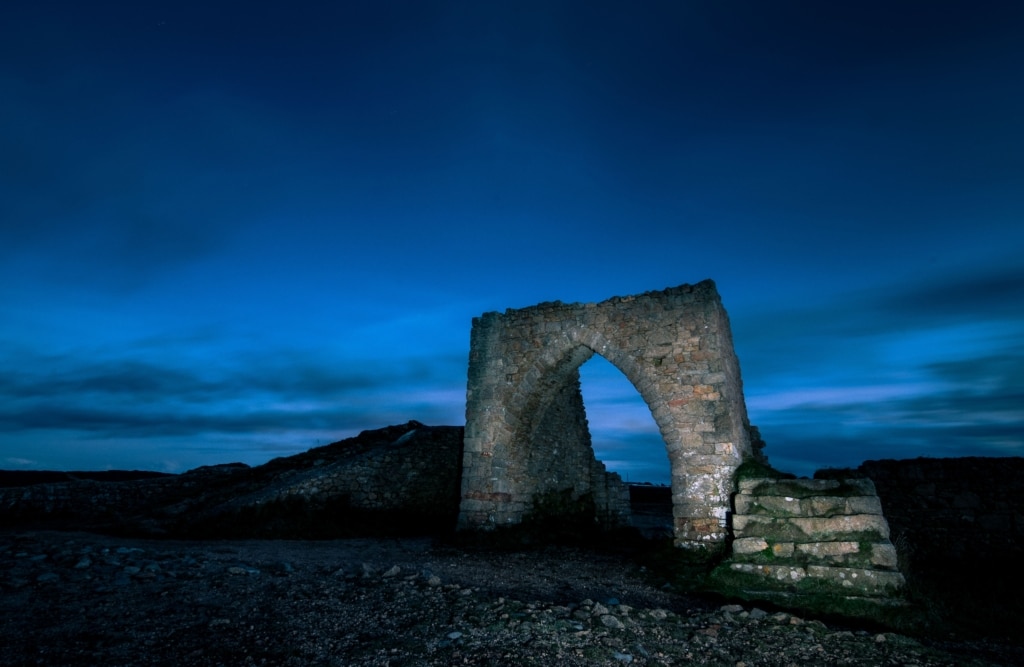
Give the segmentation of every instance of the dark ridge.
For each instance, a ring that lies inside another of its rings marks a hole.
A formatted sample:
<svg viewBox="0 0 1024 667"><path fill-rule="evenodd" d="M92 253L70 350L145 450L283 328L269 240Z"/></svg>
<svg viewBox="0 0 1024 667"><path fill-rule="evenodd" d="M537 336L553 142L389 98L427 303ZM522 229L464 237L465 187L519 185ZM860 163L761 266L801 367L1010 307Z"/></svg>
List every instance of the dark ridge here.
<svg viewBox="0 0 1024 667"><path fill-rule="evenodd" d="M150 471L130 470L81 471L10 470L0 470L0 488L19 487L41 484L50 484L86 480L106 482L119 482L171 477L173 474Z"/></svg>
<svg viewBox="0 0 1024 667"><path fill-rule="evenodd" d="M661 505L666 504L671 504L672 489L668 486L659 486L648 484L628 484L631 504L646 503Z"/></svg>
<svg viewBox="0 0 1024 667"><path fill-rule="evenodd" d="M0 527L49 528L83 530L130 536L197 538L274 538L303 539L363 536L440 534L453 529L459 508L463 428L451 426L428 427L415 420L405 424L364 431L356 436L253 467L240 463L203 466L178 475L133 471L108 471L85 474L47 471L11 471L0 488Z"/></svg>

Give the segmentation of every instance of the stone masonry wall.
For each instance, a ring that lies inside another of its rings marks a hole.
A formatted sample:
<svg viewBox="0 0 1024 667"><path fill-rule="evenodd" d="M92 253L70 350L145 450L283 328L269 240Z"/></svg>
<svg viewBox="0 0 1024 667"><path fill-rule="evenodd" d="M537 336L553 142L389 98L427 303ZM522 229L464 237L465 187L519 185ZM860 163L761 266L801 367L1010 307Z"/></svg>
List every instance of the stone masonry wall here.
<svg viewBox="0 0 1024 667"><path fill-rule="evenodd" d="M401 511L417 514L453 506L459 484L459 457L461 453L460 427L428 427L419 425L411 428L391 442L338 461L326 461L310 469L291 471L278 477L264 488L232 499L222 508L253 506L295 498L316 502L343 497L349 507L366 510Z"/></svg>
<svg viewBox="0 0 1024 667"><path fill-rule="evenodd" d="M740 480L732 521L734 537L732 559L725 565L731 573L751 578L740 585L772 589L832 590L845 596L886 597L903 588L904 579L898 570L896 551L889 539L889 529L875 488L870 479L819 480L754 478Z"/></svg>
<svg viewBox="0 0 1024 667"><path fill-rule="evenodd" d="M84 479L53 483L47 483L5 488L0 488L0 526L32 521L47 521L64 519L92 521L113 520L126 514L139 513L157 505L183 485L182 476L161 478L120 481L100 481Z"/></svg>
<svg viewBox="0 0 1024 667"><path fill-rule="evenodd" d="M122 533L166 533L170 522L188 516L193 509L250 482L254 470L242 463L200 467L182 474L116 481L83 479L0 488L0 526L36 525L87 530L111 530Z"/></svg>
<svg viewBox="0 0 1024 667"><path fill-rule="evenodd" d="M611 527L627 523L630 510L628 489L618 474L608 472L603 463L596 459L592 446L577 369L570 374L567 383L557 391L539 419L533 440L534 446L529 449L527 469L533 472L536 484L534 494L540 494L570 490L572 500L588 495L593 501L597 516L605 526Z"/></svg>
<svg viewBox="0 0 1024 667"><path fill-rule="evenodd" d="M913 566L958 566L967 569L975 567L981 570L1020 562L1024 557L1024 457L989 458L964 457L947 459L935 458L870 461L864 463L855 471L872 479L885 506L887 518L897 541L912 552Z"/></svg>
<svg viewBox="0 0 1024 667"><path fill-rule="evenodd" d="M449 530L454 522L458 506L463 429L459 427L429 427L414 421L403 425L363 432L356 437L251 468L243 464L204 467L178 475L127 481L103 481L83 480L0 488L0 526L29 525L51 525L132 533L190 535L199 529L205 537L219 525L233 537L245 536L251 528L231 519L247 513L270 520L288 510L323 515L324 521L344 524L344 517L331 516L332 511L357 510L365 516L397 517L404 522L418 522L420 530ZM255 524L251 536L275 536ZM386 525L374 532L388 533Z"/></svg>
<svg viewBox="0 0 1024 667"><path fill-rule="evenodd" d="M460 528L485 529L521 522L538 496L559 486L584 483L562 471L552 474L564 447L577 447L581 435L572 429L557 443L545 422L551 410L576 397L567 387L578 381L578 367L596 353L604 357L624 373L649 406L666 445L672 471L675 544L716 547L725 543L735 469L751 454L741 380L727 317L713 282L706 282L588 304L545 303L529 308L486 313L473 321L468 375L466 436L464 450ZM560 465L567 469L573 462L563 461Z"/></svg>

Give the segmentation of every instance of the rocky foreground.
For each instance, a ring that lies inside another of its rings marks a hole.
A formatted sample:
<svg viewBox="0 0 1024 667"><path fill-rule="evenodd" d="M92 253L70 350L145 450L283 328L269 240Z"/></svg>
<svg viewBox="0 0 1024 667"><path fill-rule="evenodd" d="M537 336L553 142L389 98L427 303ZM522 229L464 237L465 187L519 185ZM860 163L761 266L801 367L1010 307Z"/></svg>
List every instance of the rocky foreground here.
<svg viewBox="0 0 1024 667"><path fill-rule="evenodd" d="M156 541L52 531L7 531L0 534L0 665L675 665L1005 665L1024 664L1021 647L987 643L923 642L889 632L844 627L752 606L724 605L673 591L624 555L559 546L511 553L459 549L424 538L309 541Z"/></svg>

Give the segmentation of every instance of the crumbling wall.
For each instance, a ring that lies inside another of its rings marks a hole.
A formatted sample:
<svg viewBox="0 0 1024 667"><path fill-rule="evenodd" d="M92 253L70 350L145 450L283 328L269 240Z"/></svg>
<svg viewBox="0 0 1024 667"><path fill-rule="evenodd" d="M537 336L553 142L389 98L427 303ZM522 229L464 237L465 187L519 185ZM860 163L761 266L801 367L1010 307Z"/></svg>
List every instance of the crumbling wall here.
<svg viewBox="0 0 1024 667"><path fill-rule="evenodd" d="M914 551L915 565L972 568L1002 567L1007 563L1018 563L1024 556L1024 457L989 458L963 457L867 461L854 471L872 479L885 506L887 518L896 538Z"/></svg>
<svg viewBox="0 0 1024 667"><path fill-rule="evenodd" d="M0 489L0 527L36 525L117 531L123 533L229 537L311 537L450 531L457 515L463 428L455 426L431 427L414 422L365 432L350 439L254 467L238 464L203 467L178 475L126 481L77 480Z"/></svg>
<svg viewBox="0 0 1024 667"><path fill-rule="evenodd" d="M903 588L905 581L898 569L897 553L889 538L889 527L873 483L867 478L834 480L752 478L740 480L732 520L733 534L732 557L715 573L719 582L743 590L748 596L773 598L782 595L788 600L796 595L827 594L835 598L850 597L883 599L891 598Z"/></svg>
<svg viewBox="0 0 1024 667"><path fill-rule="evenodd" d="M589 449L589 437L573 427L561 431L551 428L551 420L573 414L579 367L596 353L606 358L629 379L649 407L665 443L672 471L675 541L679 546L718 547L725 543L735 469L751 454L741 380L727 316L713 282L706 282L588 304L545 303L529 308L486 313L473 321L470 350L460 524L462 529L487 529L520 523L541 496L552 491L586 489L588 466L577 469L570 453Z"/></svg>
<svg viewBox="0 0 1024 667"><path fill-rule="evenodd" d="M349 507L363 510L396 511L415 513L453 507L457 499L462 428L456 427L430 427L410 421L406 431L391 441L338 460L325 459L308 469L291 470L275 477L271 483L255 491L232 498L224 507L247 507L299 498L314 502L343 498Z"/></svg>
<svg viewBox="0 0 1024 667"><path fill-rule="evenodd" d="M567 491L571 500L582 498L592 502L597 517L607 526L625 525L629 512L628 490L618 474L607 471L603 463L595 459L582 396L578 369L569 373L566 384L560 387L544 409L534 433L533 446L526 453L528 460L526 466L535 476L534 493L540 496Z"/></svg>
<svg viewBox="0 0 1024 667"><path fill-rule="evenodd" d="M91 479L72 479L67 481L0 488L0 527L30 524L69 526L81 528L120 528L143 519L149 519L164 512L167 506L208 493L225 485L231 485L247 476L251 468L242 464L200 467L185 474L117 481L103 481Z"/></svg>

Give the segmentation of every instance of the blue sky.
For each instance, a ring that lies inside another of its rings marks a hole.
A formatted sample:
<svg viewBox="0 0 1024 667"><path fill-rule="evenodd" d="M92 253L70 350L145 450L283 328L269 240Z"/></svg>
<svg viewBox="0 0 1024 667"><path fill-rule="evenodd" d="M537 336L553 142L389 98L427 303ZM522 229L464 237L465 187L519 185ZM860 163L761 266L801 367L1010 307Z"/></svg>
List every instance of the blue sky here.
<svg viewBox="0 0 1024 667"><path fill-rule="evenodd" d="M462 424L470 322L479 313L551 300L587 302L713 278L730 314L752 422L761 428L772 464L800 474L875 458L1024 455L1024 5L1004 2L599 2L64 3L16 1L0 26L0 468L139 468L173 471L233 460L254 464L393 423ZM584 395L599 457L633 481L667 481L667 460L646 407L617 370L597 360L583 366Z"/></svg>

